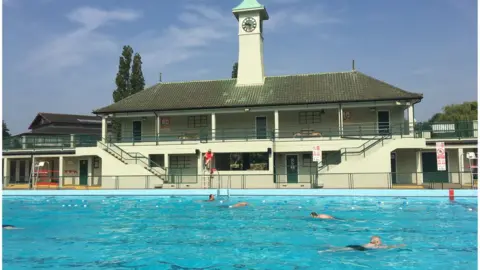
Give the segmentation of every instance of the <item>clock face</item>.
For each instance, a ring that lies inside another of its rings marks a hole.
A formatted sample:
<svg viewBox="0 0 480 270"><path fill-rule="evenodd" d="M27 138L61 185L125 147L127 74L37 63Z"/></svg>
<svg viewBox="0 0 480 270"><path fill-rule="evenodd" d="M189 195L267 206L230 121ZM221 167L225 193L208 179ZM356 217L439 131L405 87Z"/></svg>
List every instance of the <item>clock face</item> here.
<svg viewBox="0 0 480 270"><path fill-rule="evenodd" d="M243 20L242 25L243 30L247 32L251 32L255 30L257 26L257 23L255 19L251 17L248 17Z"/></svg>

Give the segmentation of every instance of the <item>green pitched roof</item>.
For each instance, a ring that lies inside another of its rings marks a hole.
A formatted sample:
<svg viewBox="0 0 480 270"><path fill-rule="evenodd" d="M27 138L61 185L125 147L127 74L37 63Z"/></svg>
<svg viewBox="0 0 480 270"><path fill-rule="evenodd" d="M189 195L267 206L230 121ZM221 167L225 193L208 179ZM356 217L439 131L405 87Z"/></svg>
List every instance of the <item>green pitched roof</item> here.
<svg viewBox="0 0 480 270"><path fill-rule="evenodd" d="M268 12L266 10L265 6L261 4L256 0L242 0L244 1L237 6L238 7L233 8L232 12L234 13L236 18L238 19L238 13L241 12L246 11L261 10L260 15L263 20L268 20L269 18Z"/></svg>
<svg viewBox="0 0 480 270"><path fill-rule="evenodd" d="M178 110L193 109L246 107L261 106L319 104L357 102L362 101L403 100L423 99L423 95L406 91L364 74L357 71L344 72L266 77L263 85L241 86L236 86L236 79L163 83L157 84L116 103L94 111L94 113L105 113Z"/></svg>
<svg viewBox="0 0 480 270"><path fill-rule="evenodd" d="M260 4L257 0L242 0L244 1L232 10L235 11L239 11L247 9L258 9L265 8L265 6Z"/></svg>

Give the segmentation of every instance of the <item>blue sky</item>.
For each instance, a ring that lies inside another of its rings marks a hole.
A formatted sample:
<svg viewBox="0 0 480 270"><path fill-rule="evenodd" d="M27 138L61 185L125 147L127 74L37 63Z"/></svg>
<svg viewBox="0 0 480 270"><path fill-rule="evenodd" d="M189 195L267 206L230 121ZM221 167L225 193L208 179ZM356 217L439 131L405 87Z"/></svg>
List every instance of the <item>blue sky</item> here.
<svg viewBox="0 0 480 270"><path fill-rule="evenodd" d="M160 71L164 81L180 81L228 78L238 53L236 21L230 10L241 0L177 0L173 1L121 0L86 0L78 1L44 0L4 0L3 75L3 116L13 133L25 132L37 112L51 112L89 114L92 110L111 103L119 56L123 45L128 44L142 55L144 75L148 86L157 83ZM351 69L351 60L355 58L357 70L410 91L424 93L424 101L415 109L417 121L427 119L444 105L477 99L477 8L475 0L363 0L258 0L267 6L271 19L265 23L265 62L267 75L345 71Z"/></svg>

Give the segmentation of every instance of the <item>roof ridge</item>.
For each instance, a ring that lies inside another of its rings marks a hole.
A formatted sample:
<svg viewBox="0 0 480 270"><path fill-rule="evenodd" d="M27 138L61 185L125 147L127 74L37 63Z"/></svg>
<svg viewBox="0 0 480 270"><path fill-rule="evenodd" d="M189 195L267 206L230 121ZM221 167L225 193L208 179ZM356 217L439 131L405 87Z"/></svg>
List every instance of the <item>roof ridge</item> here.
<svg viewBox="0 0 480 270"><path fill-rule="evenodd" d="M175 84L190 83L207 82L216 82L223 81L236 80L236 78L229 78L227 79L220 79L212 80L214 79L206 80L199 80L187 81L169 82L160 82L149 87L144 88L146 89L160 85Z"/></svg>
<svg viewBox="0 0 480 270"><path fill-rule="evenodd" d="M294 74L286 75L282 75L266 76L266 78L274 78L285 77L302 76L322 75L333 74L350 73L358 72L355 70L349 70L351 71L347 71L329 72L312 73Z"/></svg>
<svg viewBox="0 0 480 270"><path fill-rule="evenodd" d="M39 114L43 114L58 115L74 116L78 116L95 117L99 117L96 115L89 115L79 114L63 113L57 113L41 112L37 113Z"/></svg>

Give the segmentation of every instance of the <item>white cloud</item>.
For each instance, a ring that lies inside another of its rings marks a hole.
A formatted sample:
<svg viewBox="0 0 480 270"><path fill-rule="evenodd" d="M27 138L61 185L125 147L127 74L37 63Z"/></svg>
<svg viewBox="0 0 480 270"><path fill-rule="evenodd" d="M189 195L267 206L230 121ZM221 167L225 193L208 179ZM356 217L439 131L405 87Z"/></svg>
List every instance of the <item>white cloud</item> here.
<svg viewBox="0 0 480 270"><path fill-rule="evenodd" d="M236 22L230 14L216 8L203 5L187 5L178 17L179 23L167 27L163 32L150 34L147 42L143 42L135 46L141 52L145 70L151 68L160 69L171 64L189 59L202 53L209 49L209 45L217 41L229 40L227 37L234 35Z"/></svg>
<svg viewBox="0 0 480 270"><path fill-rule="evenodd" d="M46 73L55 73L60 70L67 68L79 66L96 56L115 51L118 46L116 41L113 37L102 33L97 29L110 23L122 21L132 21L142 16L139 12L132 10L113 10L109 11L88 7L82 7L72 12L66 16L71 21L81 25L72 31L53 38L38 48L35 49L29 53L24 67L35 72ZM42 65L42 69L37 68Z"/></svg>
<svg viewBox="0 0 480 270"><path fill-rule="evenodd" d="M327 12L322 6L318 6L310 7L296 8L282 9L276 12L271 13L270 16L271 17L269 21L265 23L265 29L275 31L281 29L282 27L303 26L303 27L324 24L342 23L344 21L338 17L333 15L333 12ZM286 0L280 0L283 1L288 1ZM292 1L294 0L287 0Z"/></svg>

